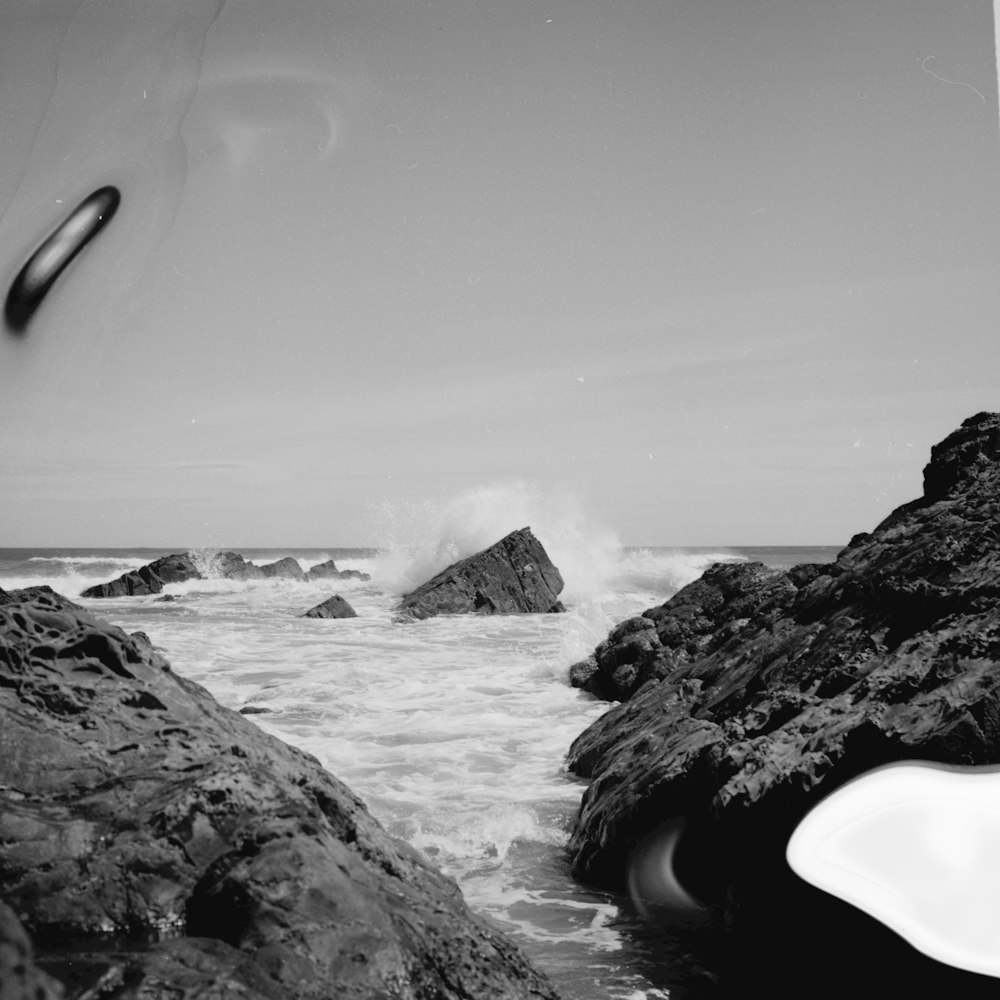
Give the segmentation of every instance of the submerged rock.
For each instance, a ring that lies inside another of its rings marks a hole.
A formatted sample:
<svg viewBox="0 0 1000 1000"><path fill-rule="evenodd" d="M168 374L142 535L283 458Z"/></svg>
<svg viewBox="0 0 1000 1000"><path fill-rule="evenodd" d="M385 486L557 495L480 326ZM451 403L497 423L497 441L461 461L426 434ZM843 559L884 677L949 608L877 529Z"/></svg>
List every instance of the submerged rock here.
<svg viewBox="0 0 1000 1000"><path fill-rule="evenodd" d="M33 939L36 964L64 982L70 995L145 1000L227 997L317 1000L329 997L555 998L551 987L501 934L468 910L456 886L407 845L387 835L355 795L311 757L263 733L253 722L217 704L203 688L172 673L162 655L124 632L47 594L0 607L0 895ZM22 959L27 953L0 910L0 962L6 961L11 940ZM58 996L43 981L25 980L33 1000Z"/></svg>
<svg viewBox="0 0 1000 1000"><path fill-rule="evenodd" d="M346 600L339 595L334 595L304 613L299 617L328 619L335 618L348 618L357 617L357 613Z"/></svg>
<svg viewBox="0 0 1000 1000"><path fill-rule="evenodd" d="M572 668L578 682L606 698L624 699L575 740L568 757L569 770L590 779L569 844L574 872L585 881L620 889L634 876L638 847L672 816L687 825L679 846L667 860L684 886L724 919L731 949L727 983L739 995L842 996L864 982L867 995L993 995L997 981L958 971L924 958L876 921L803 883L788 869L783 852L793 828L821 797L861 773L890 761L910 759L969 765L1000 763L1000 414L978 414L931 451L923 497L896 510L870 534L857 535L834 563L774 571L757 564L717 565L665 603L619 625L589 660Z"/></svg>
<svg viewBox="0 0 1000 1000"><path fill-rule="evenodd" d="M398 612L420 619L439 614L478 613L489 614L536 613L559 612L565 610L557 598L564 585L561 575L529 528L527 527L511 533L489 548L455 563L403 598L397 607Z"/></svg>

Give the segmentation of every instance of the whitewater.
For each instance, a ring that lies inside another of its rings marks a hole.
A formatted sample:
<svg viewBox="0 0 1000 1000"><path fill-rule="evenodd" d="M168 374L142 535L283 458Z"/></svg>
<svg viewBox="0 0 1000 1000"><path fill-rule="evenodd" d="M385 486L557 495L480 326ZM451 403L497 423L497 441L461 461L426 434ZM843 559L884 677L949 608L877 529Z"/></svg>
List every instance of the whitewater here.
<svg viewBox="0 0 1000 1000"><path fill-rule="evenodd" d="M291 555L305 570L332 557L339 568L369 573L371 580L200 580L167 586L168 602L149 597L80 600L80 591L147 563L175 549L0 550L0 587L6 590L45 583L129 632L144 631L177 672L202 684L225 706L247 712L262 729L310 753L361 796L387 831L410 842L459 884L470 906L508 932L568 1000L649 1000L696 996L713 981L705 960L663 928L647 928L625 898L581 885L570 876L564 850L584 786L562 768L568 746L608 706L568 686L568 667L591 652L613 624L661 602L715 561L756 558L777 566L833 558L834 549L690 550L621 548L610 538L534 530L566 580L564 615L446 616L416 622L399 620L392 611L401 594L457 558L490 543L467 522L460 532L439 532L423 544L372 549L237 549L257 565ZM357 610L357 619L305 620L300 614L337 592ZM209 567L211 551L196 553Z"/></svg>

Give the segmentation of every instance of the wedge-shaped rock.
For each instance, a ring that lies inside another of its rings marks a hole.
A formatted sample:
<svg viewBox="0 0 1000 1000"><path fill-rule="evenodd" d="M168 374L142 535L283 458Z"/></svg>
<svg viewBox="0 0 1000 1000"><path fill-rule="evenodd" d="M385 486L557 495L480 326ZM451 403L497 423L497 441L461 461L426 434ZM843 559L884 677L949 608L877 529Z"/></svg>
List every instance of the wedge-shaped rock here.
<svg viewBox="0 0 1000 1000"><path fill-rule="evenodd" d="M397 609L402 614L421 619L440 614L480 613L486 614L541 613L564 611L557 597L564 585L561 575L528 526L508 535L492 546L452 565L415 590L403 597Z"/></svg>
<svg viewBox="0 0 1000 1000"><path fill-rule="evenodd" d="M345 599L339 595L334 595L303 613L300 617L325 619L338 618L348 618L357 617L357 613Z"/></svg>

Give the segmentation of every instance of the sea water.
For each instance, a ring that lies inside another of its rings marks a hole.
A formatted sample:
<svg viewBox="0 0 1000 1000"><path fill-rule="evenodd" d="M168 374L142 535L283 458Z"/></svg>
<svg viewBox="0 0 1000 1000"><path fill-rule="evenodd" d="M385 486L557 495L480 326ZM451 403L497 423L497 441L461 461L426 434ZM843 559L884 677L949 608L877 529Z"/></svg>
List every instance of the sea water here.
<svg viewBox="0 0 1000 1000"><path fill-rule="evenodd" d="M757 559L774 566L833 559L836 548L650 549L568 547L552 557L566 578L565 615L445 616L411 623L392 614L399 595L463 552L454 538L431 549L240 549L241 554L259 564L292 555L304 569L333 557L338 567L369 573L371 580L200 580L167 586L170 603L151 596L79 601L128 632L143 630L179 673L200 683L227 707L266 709L250 717L264 730L312 754L355 791L389 832L410 842L459 884L470 906L510 935L549 977L566 1000L661 1000L712 995L714 977L711 956L667 929L645 926L624 897L578 884L569 871L565 848L584 785L564 770L564 756L574 738L609 707L568 684L568 667L591 652L616 622L662 602L715 561ZM0 550L0 589L45 584L75 600L86 586L112 579L175 549ZM357 611L357 619L305 620L300 614L337 592Z"/></svg>

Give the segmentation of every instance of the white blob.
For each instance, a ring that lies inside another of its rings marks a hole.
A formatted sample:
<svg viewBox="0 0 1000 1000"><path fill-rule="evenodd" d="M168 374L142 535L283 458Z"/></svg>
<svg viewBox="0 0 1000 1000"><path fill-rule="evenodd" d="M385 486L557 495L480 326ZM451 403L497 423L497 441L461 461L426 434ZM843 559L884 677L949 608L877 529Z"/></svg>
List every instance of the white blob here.
<svg viewBox="0 0 1000 1000"><path fill-rule="evenodd" d="M909 761L871 771L828 796L804 818L789 841L786 860L802 879L852 904L892 928L917 949L935 959L971 972L1000 977L1000 771L990 768L954 768Z"/></svg>

